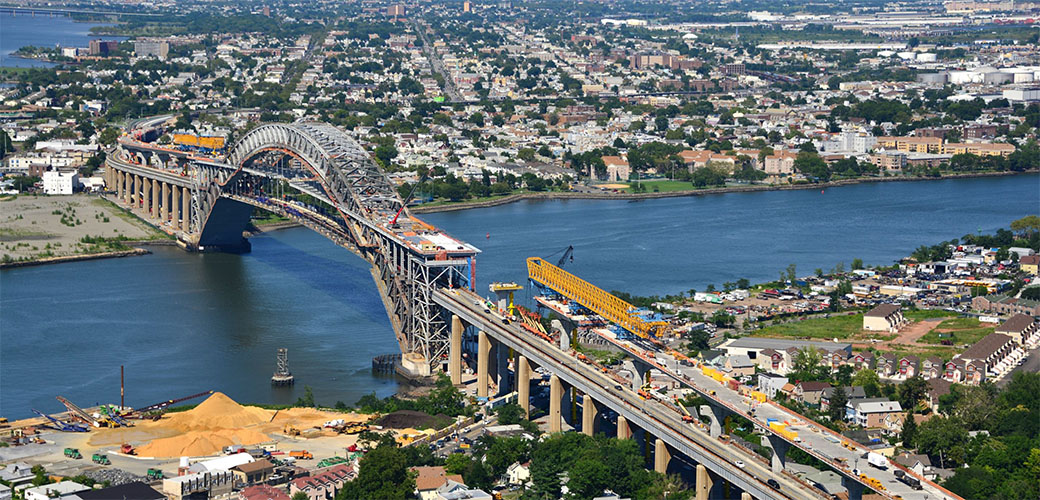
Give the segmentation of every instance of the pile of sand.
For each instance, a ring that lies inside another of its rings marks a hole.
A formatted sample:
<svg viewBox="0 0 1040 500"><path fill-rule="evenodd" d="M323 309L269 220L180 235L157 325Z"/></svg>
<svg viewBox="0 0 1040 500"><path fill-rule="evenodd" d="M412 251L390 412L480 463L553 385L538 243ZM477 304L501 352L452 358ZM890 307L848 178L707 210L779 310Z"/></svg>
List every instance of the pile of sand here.
<svg viewBox="0 0 1040 500"><path fill-rule="evenodd" d="M255 428L271 421L275 412L259 408L242 406L222 393L216 392L195 408L181 413L175 413L153 425L157 429L177 431L177 435L156 439L147 444L138 447L137 452L140 456L163 457L198 456L214 454L231 445L241 445L246 446L269 441L269 437Z"/></svg>
<svg viewBox="0 0 1040 500"><path fill-rule="evenodd" d="M143 421L130 428L102 429L92 435L90 444L100 446L124 443L146 442L136 447L139 456L163 458L187 456L203 456L217 454L226 446L235 445L248 446L270 441L268 434L281 433L288 425L303 431L317 427L322 427L325 422L336 419L342 419L349 423L367 421L368 415L334 413L308 408L294 408L276 411L241 405L222 393L216 392L195 408L185 412L169 414L157 422Z"/></svg>
<svg viewBox="0 0 1040 500"><path fill-rule="evenodd" d="M180 413L175 413L159 424L164 427L174 428L184 432L223 429L236 429L266 423L270 421L274 412L255 407L244 407L222 393L216 392L199 405L191 410Z"/></svg>
<svg viewBox="0 0 1040 500"><path fill-rule="evenodd" d="M193 431L172 437L153 440L153 441L136 449L139 456L156 457L204 456L220 452L224 447L232 445L241 445L246 446L269 441L269 436L252 429L240 429L236 430L206 431Z"/></svg>

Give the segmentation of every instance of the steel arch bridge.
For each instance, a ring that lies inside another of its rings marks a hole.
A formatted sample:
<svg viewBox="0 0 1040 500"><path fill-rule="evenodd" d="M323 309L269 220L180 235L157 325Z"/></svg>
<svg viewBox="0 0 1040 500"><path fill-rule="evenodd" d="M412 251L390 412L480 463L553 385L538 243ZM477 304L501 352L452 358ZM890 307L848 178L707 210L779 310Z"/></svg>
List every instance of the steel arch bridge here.
<svg viewBox="0 0 1040 500"><path fill-rule="evenodd" d="M394 185L357 142L331 124L306 122L265 124L252 129L236 141L223 159L212 159L125 138L120 141L119 150L109 160L118 194L136 207L143 203L151 215L176 222L180 213L181 239L190 247L204 251L243 251L250 246L242 235L254 206L280 214L316 231L368 261L410 374L427 374L447 361L449 336L445 312L433 302L435 289L473 287L475 258L479 250L440 231L404 211L395 223L390 223L403 205ZM278 196L287 187L308 195L318 202L305 204ZM170 171L180 172L181 179L170 181ZM166 193L168 181L174 185L172 198ZM184 201L177 200L178 181Z"/></svg>

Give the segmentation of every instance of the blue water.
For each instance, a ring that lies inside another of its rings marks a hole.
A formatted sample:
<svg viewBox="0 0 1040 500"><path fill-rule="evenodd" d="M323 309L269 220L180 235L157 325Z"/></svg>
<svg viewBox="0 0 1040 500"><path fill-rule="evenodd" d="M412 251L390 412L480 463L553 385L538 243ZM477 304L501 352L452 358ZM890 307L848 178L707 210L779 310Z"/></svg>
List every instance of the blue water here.
<svg viewBox="0 0 1040 500"><path fill-rule="evenodd" d="M74 47L87 48L90 40L100 37L90 35L89 31L91 27L109 25L105 23L80 23L62 15L27 14L0 13L0 67L42 67L53 66L53 64L37 60L12 57L11 53L25 46L52 47L59 45L63 47ZM105 40L125 40L125 37L115 37L105 36Z"/></svg>
<svg viewBox="0 0 1040 500"><path fill-rule="evenodd" d="M50 412L62 409L53 396L62 395L78 403L119 402L119 364L126 365L127 404L138 406L211 389L220 390L241 401L292 403L310 384L319 403L351 402L372 391L383 397L397 390L397 381L370 374L370 358L399 349L365 262L307 229L296 228L252 238L252 252L244 255L188 254L174 248L157 248L150 256L53 265L0 271L0 416L28 417L30 407ZM673 293L744 278L754 281L772 280L792 262L803 275L860 257L868 264L890 264L922 244L931 244L977 231L992 232L1027 214L1040 212L1040 175L860 185L820 190L744 193L630 202L593 200L530 201L486 209L425 215L425 219L482 248L476 270L481 294L492 280L513 280L526 284L525 259L575 247L574 261L565 268L602 287L646 295ZM290 367L298 379L297 387L274 389L268 385L278 347L289 347Z"/></svg>

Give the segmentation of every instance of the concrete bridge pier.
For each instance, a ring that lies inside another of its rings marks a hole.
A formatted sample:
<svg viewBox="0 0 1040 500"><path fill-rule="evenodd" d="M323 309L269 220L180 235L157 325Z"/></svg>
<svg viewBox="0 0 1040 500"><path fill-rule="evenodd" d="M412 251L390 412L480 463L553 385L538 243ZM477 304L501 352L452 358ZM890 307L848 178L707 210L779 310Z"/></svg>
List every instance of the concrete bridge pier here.
<svg viewBox="0 0 1040 500"><path fill-rule="evenodd" d="M842 485L848 490L848 496L850 500L862 500L863 492L865 490L865 486L857 481L843 475L842 476Z"/></svg>
<svg viewBox="0 0 1040 500"><path fill-rule="evenodd" d="M550 378L549 425L549 433L558 433L562 431L562 410L561 405L564 394L564 390L563 383L557 375L553 374Z"/></svg>
<svg viewBox="0 0 1040 500"><path fill-rule="evenodd" d="M531 368L528 360L525 356L519 355L516 364L517 381L518 403L522 410L526 419L530 419L530 397L531 375Z"/></svg>
<svg viewBox="0 0 1040 500"><path fill-rule="evenodd" d="M453 385L460 385L462 382L462 337L464 328L464 324L459 316L453 314L452 318L451 331L449 343L449 364L448 369L450 379Z"/></svg>
<svg viewBox="0 0 1040 500"><path fill-rule="evenodd" d="M654 470L659 473L666 474L671 458L671 454L666 443L659 438L655 438L654 455Z"/></svg>
<svg viewBox="0 0 1040 500"><path fill-rule="evenodd" d="M186 233L190 232L191 208L191 190L186 188L182 188L182 215L181 230Z"/></svg>
<svg viewBox="0 0 1040 500"><path fill-rule="evenodd" d="M496 397L504 396L513 390L514 382L514 378L509 369L510 360L509 351L509 347L499 341L493 344L495 364L495 368L497 387Z"/></svg>
<svg viewBox="0 0 1040 500"><path fill-rule="evenodd" d="M159 218L159 207L161 198L160 193L159 181L157 179L153 179L151 185L150 191L151 203L150 213L153 218Z"/></svg>
<svg viewBox="0 0 1040 500"><path fill-rule="evenodd" d="M617 419L617 439L631 439L633 435L632 429L625 416L619 415Z"/></svg>
<svg viewBox="0 0 1040 500"><path fill-rule="evenodd" d="M696 467L696 477L695 492L697 500L708 500L713 497L711 496L715 481L714 481L709 472L703 464L698 464Z"/></svg>
<svg viewBox="0 0 1040 500"><path fill-rule="evenodd" d="M723 425L725 418L731 412L721 407L709 404L707 405L701 405L699 409L700 415L710 419L709 434L712 438L717 438L722 435Z"/></svg>
<svg viewBox="0 0 1040 500"><path fill-rule="evenodd" d="M143 181L142 191L143 205L143 209L145 210L146 214L150 215L152 208L152 192L151 187L154 181L144 178Z"/></svg>
<svg viewBox="0 0 1040 500"><path fill-rule="evenodd" d="M761 444L773 450L773 454L771 460L771 471L778 474L784 470L786 462L786 453L792 445L778 436L772 434L768 434L762 438Z"/></svg>
<svg viewBox="0 0 1040 500"><path fill-rule="evenodd" d="M171 185L171 191L170 220L171 226L175 229L179 227L180 200L181 200L180 194L181 186Z"/></svg>
<svg viewBox="0 0 1040 500"><path fill-rule="evenodd" d="M582 411L582 432L590 437L595 435L596 419L598 412L596 404L591 395L586 394L583 396Z"/></svg>
<svg viewBox="0 0 1040 500"><path fill-rule="evenodd" d="M131 195L132 207L135 209L137 209L141 203L142 179L140 175L135 174L133 178L132 197Z"/></svg>
<svg viewBox="0 0 1040 500"><path fill-rule="evenodd" d="M477 373L477 396L487 398L489 391L489 366L491 350L491 341L489 337L483 330L478 332Z"/></svg>
<svg viewBox="0 0 1040 500"><path fill-rule="evenodd" d="M161 185L162 187L161 192L160 215L159 213L160 220L164 222L168 221L169 217L169 211L170 187L168 183L163 182Z"/></svg>

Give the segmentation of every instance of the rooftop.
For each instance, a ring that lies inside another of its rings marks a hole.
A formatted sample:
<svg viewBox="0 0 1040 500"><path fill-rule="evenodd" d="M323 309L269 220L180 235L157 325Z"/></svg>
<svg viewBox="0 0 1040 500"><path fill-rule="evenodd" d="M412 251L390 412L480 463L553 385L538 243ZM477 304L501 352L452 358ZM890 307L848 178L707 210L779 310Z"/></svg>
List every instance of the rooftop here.
<svg viewBox="0 0 1040 500"><path fill-rule="evenodd" d="M839 343L823 341L799 340L757 337L745 337L731 340L719 346L723 348L765 349L769 348L781 351L791 347L801 348L810 346L829 351L837 349L850 349L852 344L839 342Z"/></svg>
<svg viewBox="0 0 1040 500"><path fill-rule="evenodd" d="M865 317L879 317L886 318L900 311L900 306L893 304L880 304L865 314Z"/></svg>
<svg viewBox="0 0 1040 500"><path fill-rule="evenodd" d="M964 360L983 360L989 357L998 350L1010 342L1012 342L1012 338L1002 334L992 333L981 339L961 354L960 358Z"/></svg>

